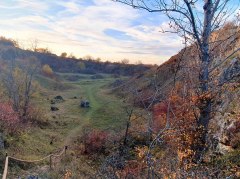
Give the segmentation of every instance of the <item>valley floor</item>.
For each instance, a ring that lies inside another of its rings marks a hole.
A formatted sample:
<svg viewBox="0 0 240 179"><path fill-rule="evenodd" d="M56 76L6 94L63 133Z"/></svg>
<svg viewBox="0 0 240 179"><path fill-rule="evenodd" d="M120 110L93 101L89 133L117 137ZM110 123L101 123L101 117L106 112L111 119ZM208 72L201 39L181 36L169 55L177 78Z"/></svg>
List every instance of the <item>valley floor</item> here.
<svg viewBox="0 0 240 179"><path fill-rule="evenodd" d="M40 106L43 113L46 118L45 125L31 127L33 126L25 126L25 131L19 137L8 139L9 141L8 155L29 160L35 160L53 153L60 151L64 146L68 146L68 154L74 155L72 149L84 129L91 128L115 133L123 129L126 119L126 117L123 109L124 103L117 97L110 92L109 86L115 79L108 75L103 74L103 79L92 79L92 75L72 74L57 74L61 80L61 83L39 75L37 79L39 81L41 88L40 92L35 96L35 105ZM43 175L44 171L48 170L49 161L45 161L40 164L33 164L19 163L17 164L10 161L9 170L9 177L15 178L18 176L39 175ZM51 105L51 100L56 96L62 96L65 101ZM91 103L89 108L81 108L80 105L81 100L87 100ZM77 76L77 80L71 81L68 80L72 75ZM59 108L59 110L54 112L50 110L51 106ZM69 164L69 166L65 165L66 168L71 167ZM78 160L82 160L80 156Z"/></svg>

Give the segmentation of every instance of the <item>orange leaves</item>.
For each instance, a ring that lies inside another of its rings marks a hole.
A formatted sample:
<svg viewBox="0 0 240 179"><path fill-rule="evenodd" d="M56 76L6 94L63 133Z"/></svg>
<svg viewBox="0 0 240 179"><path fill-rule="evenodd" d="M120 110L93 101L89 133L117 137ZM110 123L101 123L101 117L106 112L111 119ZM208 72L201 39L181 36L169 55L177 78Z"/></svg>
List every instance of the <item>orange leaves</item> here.
<svg viewBox="0 0 240 179"><path fill-rule="evenodd" d="M142 146L144 147L136 147L135 149L139 160L140 160L144 159L148 151L148 147L146 146Z"/></svg>
<svg viewBox="0 0 240 179"><path fill-rule="evenodd" d="M64 179L68 179L71 178L72 174L71 170L69 170L67 169L65 174L64 175Z"/></svg>
<svg viewBox="0 0 240 179"><path fill-rule="evenodd" d="M49 77L52 77L54 73L51 67L47 64L43 65L42 69L42 73L45 75Z"/></svg>
<svg viewBox="0 0 240 179"><path fill-rule="evenodd" d="M180 163L179 162L180 166L184 166L185 169L189 169L187 168L192 167L190 166L192 165L187 162L189 159L190 158L193 156L194 152L194 151L190 149L187 149L183 150L178 150L178 152L177 152Z"/></svg>
<svg viewBox="0 0 240 179"><path fill-rule="evenodd" d="M141 147L136 147L135 150L137 155L137 159L135 160L130 160L126 162L126 165L123 170L118 172L119 179L120 178L142 178L141 174L147 166L146 161L146 156L148 149L148 147L147 146L143 146Z"/></svg>
<svg viewBox="0 0 240 179"><path fill-rule="evenodd" d="M156 133L158 133L159 130L164 128L166 124L166 120L167 108L167 104L163 102L161 103L156 104L153 108L153 131Z"/></svg>
<svg viewBox="0 0 240 179"><path fill-rule="evenodd" d="M179 153L179 161L191 158L193 153L192 147L195 143L198 136L196 133L197 123L196 115L198 117L198 111L195 104L199 99L199 97L195 96L189 92L188 95L184 95L183 89L179 84L172 93L167 100L161 103L155 105L153 109L153 114L154 118L153 125L154 132L157 133L165 128L164 134L163 138L169 148L170 147L172 151ZM167 129L164 127L169 126ZM209 97L207 94L205 97Z"/></svg>

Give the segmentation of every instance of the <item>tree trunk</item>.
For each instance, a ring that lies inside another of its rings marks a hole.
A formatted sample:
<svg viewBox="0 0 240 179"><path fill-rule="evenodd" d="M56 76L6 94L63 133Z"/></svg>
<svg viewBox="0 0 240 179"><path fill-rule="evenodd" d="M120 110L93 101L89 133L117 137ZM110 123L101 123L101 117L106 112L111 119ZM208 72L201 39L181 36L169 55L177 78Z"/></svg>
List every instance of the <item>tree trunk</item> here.
<svg viewBox="0 0 240 179"><path fill-rule="evenodd" d="M211 89L209 89L209 70L211 61L209 47L209 40L211 33L212 12L213 6L212 0L205 0L204 11L204 25L202 37L202 42L200 45L201 52L200 57L201 63L199 76L200 88L200 99L199 108L200 114L197 125L198 140L195 146L194 147L195 154L193 160L197 163L201 162L205 151L207 147L206 142L208 127L211 117L211 94L210 96Z"/></svg>
<svg viewBox="0 0 240 179"><path fill-rule="evenodd" d="M127 144L128 133L131 122L132 115L133 113L133 109L128 110L130 111L126 110L128 115L128 118L126 126L125 134L124 138L124 142L123 143L125 147Z"/></svg>
<svg viewBox="0 0 240 179"><path fill-rule="evenodd" d="M128 119L125 133L123 145L126 146L127 146L127 144L128 132L130 125L130 116L129 119Z"/></svg>

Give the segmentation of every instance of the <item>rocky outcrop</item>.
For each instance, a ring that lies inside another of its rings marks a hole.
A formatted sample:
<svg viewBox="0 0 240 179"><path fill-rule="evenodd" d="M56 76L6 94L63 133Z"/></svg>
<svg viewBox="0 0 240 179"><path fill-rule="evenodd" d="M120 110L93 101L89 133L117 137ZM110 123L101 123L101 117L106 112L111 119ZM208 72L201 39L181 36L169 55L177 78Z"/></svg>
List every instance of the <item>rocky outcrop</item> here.
<svg viewBox="0 0 240 179"><path fill-rule="evenodd" d="M65 101L64 100L62 96L59 95L55 97L51 100L51 104L61 103Z"/></svg>
<svg viewBox="0 0 240 179"><path fill-rule="evenodd" d="M217 106L216 112L210 124L210 133L217 142L217 146L213 149L217 152L223 154L233 151L235 148L239 148L240 146L240 102L239 104L240 89L237 89L235 92L230 95L224 94L221 99L222 103Z"/></svg>
<svg viewBox="0 0 240 179"><path fill-rule="evenodd" d="M59 109L59 108L52 106L51 107L51 111L58 111Z"/></svg>
<svg viewBox="0 0 240 179"><path fill-rule="evenodd" d="M240 95L240 84L239 86L240 78L240 58L234 58L227 67L223 68L221 75L220 73L219 82L220 86L226 85L222 88L221 93L216 102L216 105L214 110L215 112L214 116L210 123L210 134L215 141L215 147L213 147L213 151L218 153L225 154L232 151L236 148L240 148L240 105L239 101Z"/></svg>
<svg viewBox="0 0 240 179"><path fill-rule="evenodd" d="M236 58L234 58L231 62L229 66L223 70L223 72L220 77L219 83L222 84L226 83L227 82L233 81L234 80L240 82L240 59Z"/></svg>
<svg viewBox="0 0 240 179"><path fill-rule="evenodd" d="M240 148L240 114L234 114L228 113L220 114L222 113L217 113L211 122L210 129L211 127L210 134L215 141L214 147L212 147L214 152L220 153L221 154L225 154L232 151L236 148ZM213 141L212 138L211 141Z"/></svg>
<svg viewBox="0 0 240 179"><path fill-rule="evenodd" d="M90 106L90 104L88 100L82 100L80 104L81 107L84 108L89 108Z"/></svg>

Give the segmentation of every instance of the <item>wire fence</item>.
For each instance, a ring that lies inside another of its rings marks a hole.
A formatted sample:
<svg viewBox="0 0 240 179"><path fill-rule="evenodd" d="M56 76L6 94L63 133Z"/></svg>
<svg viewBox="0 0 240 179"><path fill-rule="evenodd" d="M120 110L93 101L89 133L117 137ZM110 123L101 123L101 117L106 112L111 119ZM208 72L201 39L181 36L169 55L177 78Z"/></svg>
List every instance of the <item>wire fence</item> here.
<svg viewBox="0 0 240 179"><path fill-rule="evenodd" d="M28 160L20 159L15 157L9 156L6 154L5 164L3 173L2 178L3 179L7 179L8 169L9 164L10 160L11 160L27 163L37 163L43 161L47 159L49 159L50 163L50 170L52 167L52 158L55 157L60 157L64 154L66 154L66 149L67 151L68 146L65 146L61 151L59 154L55 153L54 154L50 154L40 159L36 160Z"/></svg>

